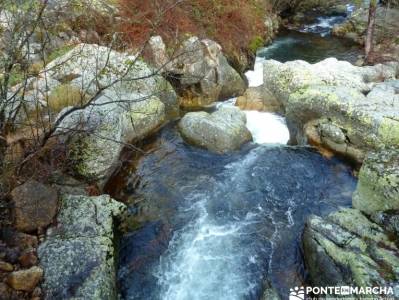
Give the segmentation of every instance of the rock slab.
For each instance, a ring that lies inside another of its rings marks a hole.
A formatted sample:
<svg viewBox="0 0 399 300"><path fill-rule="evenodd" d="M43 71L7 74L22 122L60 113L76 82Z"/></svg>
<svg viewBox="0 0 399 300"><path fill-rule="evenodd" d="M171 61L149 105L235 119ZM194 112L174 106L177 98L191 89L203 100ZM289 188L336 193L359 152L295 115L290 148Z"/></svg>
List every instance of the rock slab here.
<svg viewBox="0 0 399 300"><path fill-rule="evenodd" d="M46 299L115 299L117 294L115 284L115 270L113 236L113 223L114 218L121 215L125 209L124 205L112 199L107 194L97 197L75 196L63 196L61 209L57 219L58 223L57 227L49 230L46 239L39 247L38 252L41 265L45 273L43 287Z"/></svg>
<svg viewBox="0 0 399 300"><path fill-rule="evenodd" d="M386 231L378 224L371 221L357 209L343 209L324 218L314 216L310 217L306 224L303 238L304 258L309 271L311 283L315 286L356 286L360 287L375 286L389 286L395 288L399 275L398 247L390 237L390 233ZM398 296L399 292L397 288L394 295Z"/></svg>

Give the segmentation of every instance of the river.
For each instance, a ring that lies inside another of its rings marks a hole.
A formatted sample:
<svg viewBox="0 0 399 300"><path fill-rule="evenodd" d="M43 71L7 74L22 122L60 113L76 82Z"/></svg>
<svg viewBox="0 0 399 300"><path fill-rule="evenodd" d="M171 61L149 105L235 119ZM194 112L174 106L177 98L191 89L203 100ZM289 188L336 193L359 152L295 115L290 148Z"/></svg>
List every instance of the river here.
<svg viewBox="0 0 399 300"><path fill-rule="evenodd" d="M116 198L128 203L130 216L121 233L118 257L118 281L122 299L187 300L216 300L261 299L265 286L272 285L285 300L290 288L304 284L306 277L301 251L301 235L306 218L311 214L324 215L341 207L349 207L356 182L350 167L338 159L327 159L310 147L288 146L289 133L283 117L274 114L247 111L248 127L254 137L254 141L244 146L240 151L227 155L220 155L188 145L179 136L175 123L170 124L141 145L147 154L126 153L127 161L108 187L109 192ZM345 41L333 39L329 34L333 21L320 18L317 22L330 25L324 27L311 24L300 31L284 31L271 46L260 50L254 70L247 73L250 85L255 86L262 84L262 59L273 59L284 61L300 58L313 62L331 56L352 61L358 55L352 45ZM234 105L233 99L229 102L216 105ZM308 45L315 45L310 51Z"/></svg>

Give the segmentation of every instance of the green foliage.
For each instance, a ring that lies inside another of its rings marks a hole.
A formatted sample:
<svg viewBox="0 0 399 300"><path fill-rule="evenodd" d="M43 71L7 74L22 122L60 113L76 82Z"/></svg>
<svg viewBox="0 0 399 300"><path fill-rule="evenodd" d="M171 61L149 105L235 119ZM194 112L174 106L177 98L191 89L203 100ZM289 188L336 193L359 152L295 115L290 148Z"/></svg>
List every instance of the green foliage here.
<svg viewBox="0 0 399 300"><path fill-rule="evenodd" d="M264 39L260 36L255 36L251 41L248 47L249 47L249 49L252 53L256 53L257 49L261 48L265 43Z"/></svg>
<svg viewBox="0 0 399 300"><path fill-rule="evenodd" d="M24 81L25 77L25 76L22 71L21 73L19 70L14 70L10 73L9 82L9 86L14 86Z"/></svg>

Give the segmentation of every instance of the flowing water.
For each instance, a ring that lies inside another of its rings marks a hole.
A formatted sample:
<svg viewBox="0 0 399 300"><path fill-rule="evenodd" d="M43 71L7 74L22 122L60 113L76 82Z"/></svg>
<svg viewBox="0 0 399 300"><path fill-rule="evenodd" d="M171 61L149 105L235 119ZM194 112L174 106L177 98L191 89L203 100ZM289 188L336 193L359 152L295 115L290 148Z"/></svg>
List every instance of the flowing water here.
<svg viewBox="0 0 399 300"><path fill-rule="evenodd" d="M300 247L301 235L306 218L311 214L324 215L341 207L349 207L356 182L349 167L337 159L326 159L310 147L286 146L289 134L283 117L271 113L246 112L248 121L247 125L254 138L254 142L243 146L241 150L227 155L220 155L188 145L180 138L175 124L171 124L140 146L147 152L143 155L131 155L120 172L108 186L109 192L115 197L128 202L131 219L125 223L125 232L120 238L118 265L118 281L122 299L179 300L217 300L260 299L266 285L272 285L284 299L288 298L289 288L303 284L306 276ZM303 57L296 43L291 40L295 35L301 36L301 43L313 43L311 33L291 32L281 37L271 46L261 50L255 69L247 74L251 87L262 84L262 67L260 63L265 57L284 60ZM313 34L322 39L331 39L318 32ZM316 60L322 59L321 55L310 54ZM217 105L234 105L233 101Z"/></svg>
<svg viewBox="0 0 399 300"><path fill-rule="evenodd" d="M122 236L118 276L122 293L125 299L166 299L170 300L213 299L259 299L266 279L270 281L285 296L289 288L303 283L304 273L300 250L300 237L306 217L310 214L323 215L340 207L350 206L352 193L356 183L348 167L337 160L327 160L311 148L264 144L248 144L241 151L228 155L219 155L184 144L173 125L169 125L160 132L151 146L151 153L140 158L136 163L136 167L127 178L118 196L131 203L130 211L137 219L139 228Z"/></svg>

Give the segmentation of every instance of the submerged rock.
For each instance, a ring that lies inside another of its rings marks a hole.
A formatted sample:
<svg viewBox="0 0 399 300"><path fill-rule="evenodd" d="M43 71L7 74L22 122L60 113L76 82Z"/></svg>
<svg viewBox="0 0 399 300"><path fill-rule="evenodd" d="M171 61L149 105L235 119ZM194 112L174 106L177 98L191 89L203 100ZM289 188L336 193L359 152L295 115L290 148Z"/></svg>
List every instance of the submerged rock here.
<svg viewBox="0 0 399 300"><path fill-rule="evenodd" d="M353 206L358 209L370 215L377 212L382 211L399 210L399 149L392 149L390 150L382 150L376 153L370 153L364 163L360 171L357 189L353 197Z"/></svg>
<svg viewBox="0 0 399 300"><path fill-rule="evenodd" d="M399 277L399 262L398 255L399 251L396 245L385 231L377 224L372 222L357 209L343 209L324 218L314 216L310 217L306 224L303 239L304 254L305 262L309 272L311 283L315 286L356 286L360 287L375 286L387 286L395 287Z"/></svg>
<svg viewBox="0 0 399 300"><path fill-rule="evenodd" d="M196 37L192 37L183 42L181 46L173 57L169 57L165 49L166 49L160 37L153 37L150 42L150 46L152 54L152 60L156 67L162 69L169 77L181 97L180 105L184 107L202 107L219 100L225 100L240 95L245 91L246 85L244 81L236 70L230 66L222 51L221 46L215 42L207 39L201 40Z"/></svg>
<svg viewBox="0 0 399 300"><path fill-rule="evenodd" d="M125 209L124 205L113 200L107 195L97 197L75 196L64 196L59 214L57 219L58 223L57 227L49 230L46 239L39 247L38 251L40 262L45 274L43 286L46 299L116 299L114 250L113 241L113 218L120 216Z"/></svg>
<svg viewBox="0 0 399 300"><path fill-rule="evenodd" d="M205 112L192 112L185 115L179 123L179 129L184 139L195 145L206 148L214 152L223 153L239 149L242 144L251 140L252 138L251 134L246 126L246 118L245 113L234 107L222 107L210 114Z"/></svg>

